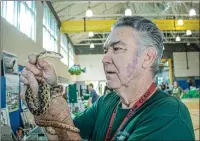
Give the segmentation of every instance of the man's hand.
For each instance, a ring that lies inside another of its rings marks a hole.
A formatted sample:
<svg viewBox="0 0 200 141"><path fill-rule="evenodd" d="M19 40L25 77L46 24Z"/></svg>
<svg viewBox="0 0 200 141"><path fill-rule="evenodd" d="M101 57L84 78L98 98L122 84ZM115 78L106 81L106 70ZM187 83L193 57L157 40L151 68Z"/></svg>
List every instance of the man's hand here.
<svg viewBox="0 0 200 141"><path fill-rule="evenodd" d="M48 84L52 86L57 85L57 75L54 66L43 59L37 59L35 54L30 54L28 58L30 59L26 62L25 67L22 71L22 76L21 74L20 80L25 84L29 84L28 82L28 78L30 75L34 75L36 79L42 80L47 82Z"/></svg>

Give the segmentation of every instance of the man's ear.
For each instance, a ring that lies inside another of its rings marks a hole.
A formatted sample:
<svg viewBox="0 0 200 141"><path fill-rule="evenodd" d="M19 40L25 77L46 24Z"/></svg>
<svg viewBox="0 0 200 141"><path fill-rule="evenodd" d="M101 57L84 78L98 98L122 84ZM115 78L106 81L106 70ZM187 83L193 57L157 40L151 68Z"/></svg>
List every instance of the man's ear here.
<svg viewBox="0 0 200 141"><path fill-rule="evenodd" d="M143 53L143 60L142 67L145 68L145 69L150 67L150 65L151 67L154 62L157 56L157 52L155 48L151 47L147 48Z"/></svg>

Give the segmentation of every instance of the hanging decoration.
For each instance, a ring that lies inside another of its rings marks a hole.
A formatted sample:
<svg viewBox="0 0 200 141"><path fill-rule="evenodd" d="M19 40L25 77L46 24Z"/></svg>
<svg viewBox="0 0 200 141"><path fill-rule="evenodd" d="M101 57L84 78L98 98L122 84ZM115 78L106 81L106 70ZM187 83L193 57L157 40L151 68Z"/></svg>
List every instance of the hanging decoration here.
<svg viewBox="0 0 200 141"><path fill-rule="evenodd" d="M80 75L82 71L83 72L85 73L86 71L86 67L82 68L81 68L79 64L77 64L73 65L70 69L69 67L68 72L72 75Z"/></svg>

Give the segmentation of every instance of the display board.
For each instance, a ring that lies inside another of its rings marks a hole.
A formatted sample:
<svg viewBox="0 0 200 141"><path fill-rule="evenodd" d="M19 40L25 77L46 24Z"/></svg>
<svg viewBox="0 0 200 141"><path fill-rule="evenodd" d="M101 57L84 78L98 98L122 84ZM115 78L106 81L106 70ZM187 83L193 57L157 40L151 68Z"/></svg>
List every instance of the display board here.
<svg viewBox="0 0 200 141"><path fill-rule="evenodd" d="M175 77L183 77L194 76L198 76L200 75L199 64L199 52L187 52L187 55L186 52L174 52L173 55L173 61L174 71Z"/></svg>
<svg viewBox="0 0 200 141"><path fill-rule="evenodd" d="M76 84L72 84L74 85L70 85L68 86L69 94L69 102L72 103L77 103L77 97Z"/></svg>

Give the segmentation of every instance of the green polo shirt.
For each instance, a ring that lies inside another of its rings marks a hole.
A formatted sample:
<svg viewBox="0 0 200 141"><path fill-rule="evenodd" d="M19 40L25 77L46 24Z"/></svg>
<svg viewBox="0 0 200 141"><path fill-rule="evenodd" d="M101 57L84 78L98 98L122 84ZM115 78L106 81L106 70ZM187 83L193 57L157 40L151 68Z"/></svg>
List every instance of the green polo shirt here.
<svg viewBox="0 0 200 141"><path fill-rule="evenodd" d="M114 136L115 140L195 140L193 127L190 115L188 110L186 106L180 101L174 97L166 94L159 90L157 90L155 94L148 99L140 108L138 108L128 121L124 125L115 137ZM113 136L115 132L120 125L123 119L129 111L128 109L122 109L118 104L120 100L119 96L114 92L103 96L89 108L74 118L74 123L76 127L80 129L80 134L83 139L89 139L95 141L104 141L110 121L113 110L117 105L117 111L111 131L111 136Z"/></svg>

